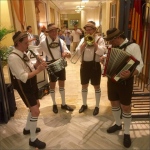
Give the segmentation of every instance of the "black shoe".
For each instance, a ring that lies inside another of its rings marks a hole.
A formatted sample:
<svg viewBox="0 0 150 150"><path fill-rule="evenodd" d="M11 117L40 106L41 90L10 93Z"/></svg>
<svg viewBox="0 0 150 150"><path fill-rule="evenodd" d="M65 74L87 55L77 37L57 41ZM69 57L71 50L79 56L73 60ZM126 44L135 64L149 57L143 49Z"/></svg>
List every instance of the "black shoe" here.
<svg viewBox="0 0 150 150"><path fill-rule="evenodd" d="M28 130L24 129L23 132L24 135L30 134L30 130ZM37 127L35 132L37 133L41 131L41 129Z"/></svg>
<svg viewBox="0 0 150 150"><path fill-rule="evenodd" d="M58 111L57 105L53 105L53 111L55 114L59 112Z"/></svg>
<svg viewBox="0 0 150 150"><path fill-rule="evenodd" d="M88 108L87 105L82 105L80 109L79 108L79 113L82 113L83 112Z"/></svg>
<svg viewBox="0 0 150 150"><path fill-rule="evenodd" d="M129 148L131 145L131 140L130 135L126 134L124 134L124 136L123 145L127 148Z"/></svg>
<svg viewBox="0 0 150 150"><path fill-rule="evenodd" d="M96 116L99 112L99 108L97 107L96 106L93 112L93 115Z"/></svg>
<svg viewBox="0 0 150 150"><path fill-rule="evenodd" d="M69 111L73 111L73 109L69 106L65 104L66 105L61 105L61 109L64 109Z"/></svg>
<svg viewBox="0 0 150 150"><path fill-rule="evenodd" d="M34 147L37 148L42 149L46 147L46 143L43 142L39 140L38 141L38 137L33 143L29 138L29 145Z"/></svg>
<svg viewBox="0 0 150 150"><path fill-rule="evenodd" d="M122 126L121 125L119 126L115 124L116 125L114 125L111 127L107 129L107 133L113 133L117 131L122 129Z"/></svg>

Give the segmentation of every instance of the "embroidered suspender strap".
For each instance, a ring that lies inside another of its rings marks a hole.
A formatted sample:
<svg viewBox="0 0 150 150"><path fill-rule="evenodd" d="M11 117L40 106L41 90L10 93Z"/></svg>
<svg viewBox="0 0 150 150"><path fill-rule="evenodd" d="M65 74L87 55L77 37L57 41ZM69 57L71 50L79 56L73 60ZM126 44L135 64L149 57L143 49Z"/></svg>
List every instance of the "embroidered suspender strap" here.
<svg viewBox="0 0 150 150"><path fill-rule="evenodd" d="M62 56L63 51L62 46L59 38L60 49L61 55Z"/></svg>
<svg viewBox="0 0 150 150"><path fill-rule="evenodd" d="M21 59L29 69L32 73L32 71L31 68L29 66L24 60L21 56L14 52L10 53L13 54L11 53L15 54L21 58Z"/></svg>
<svg viewBox="0 0 150 150"><path fill-rule="evenodd" d="M48 44L48 40L46 36L46 41L47 47L51 56L53 60L55 60L53 55L50 49Z"/></svg>
<svg viewBox="0 0 150 150"><path fill-rule="evenodd" d="M96 51L94 47L94 51L93 62L95 62L95 55L96 57L95 51ZM98 45L98 43L100 39L99 37L96 42Z"/></svg>
<svg viewBox="0 0 150 150"><path fill-rule="evenodd" d="M82 61L83 63L84 56L84 52L83 50L82 57Z"/></svg>

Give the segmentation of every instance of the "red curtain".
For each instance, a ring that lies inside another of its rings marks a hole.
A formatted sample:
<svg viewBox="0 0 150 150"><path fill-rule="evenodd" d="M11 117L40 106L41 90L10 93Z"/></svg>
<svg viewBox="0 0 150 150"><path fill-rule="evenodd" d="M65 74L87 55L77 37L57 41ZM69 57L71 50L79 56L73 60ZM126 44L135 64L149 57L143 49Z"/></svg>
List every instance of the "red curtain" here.
<svg viewBox="0 0 150 150"><path fill-rule="evenodd" d="M136 42L136 43L140 45L142 41L142 37L143 33L142 35L143 30L142 23L142 5L141 0L134 0L134 3L132 17L131 24L131 28L133 32L133 34L132 32L133 38Z"/></svg>

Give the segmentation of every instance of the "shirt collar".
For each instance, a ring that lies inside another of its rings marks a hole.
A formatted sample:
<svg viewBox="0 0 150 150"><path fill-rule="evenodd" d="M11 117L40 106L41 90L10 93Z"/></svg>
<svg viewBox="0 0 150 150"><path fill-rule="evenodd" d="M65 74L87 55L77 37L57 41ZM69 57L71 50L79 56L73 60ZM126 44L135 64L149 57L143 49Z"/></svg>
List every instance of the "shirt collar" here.
<svg viewBox="0 0 150 150"><path fill-rule="evenodd" d="M54 42L59 43L59 37L55 37L57 38L53 41L52 40L48 35L48 39L49 43L50 43Z"/></svg>
<svg viewBox="0 0 150 150"><path fill-rule="evenodd" d="M129 40L126 38L123 43L118 47L120 47L128 42Z"/></svg>
<svg viewBox="0 0 150 150"><path fill-rule="evenodd" d="M12 52L14 52L18 54L19 56L23 57L24 53L21 51L15 48Z"/></svg>

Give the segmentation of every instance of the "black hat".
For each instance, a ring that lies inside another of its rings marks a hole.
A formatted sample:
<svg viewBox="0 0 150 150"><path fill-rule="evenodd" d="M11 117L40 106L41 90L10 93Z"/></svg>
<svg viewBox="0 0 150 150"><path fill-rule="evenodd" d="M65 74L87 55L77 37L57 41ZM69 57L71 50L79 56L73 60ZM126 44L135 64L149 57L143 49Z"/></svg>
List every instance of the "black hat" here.
<svg viewBox="0 0 150 150"><path fill-rule="evenodd" d="M107 30L106 34L108 34L103 38L107 41L109 41L113 39L118 37L124 33L125 32L118 30L120 29L114 28Z"/></svg>

